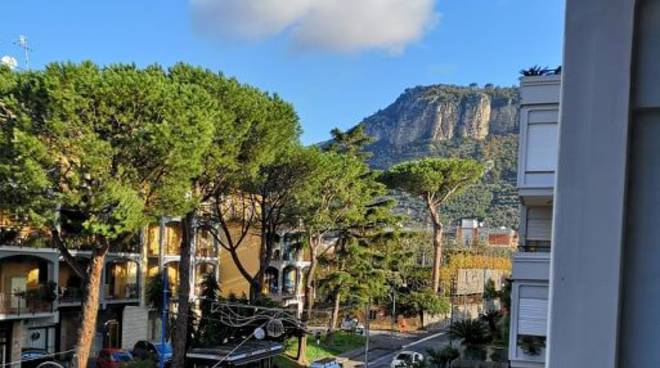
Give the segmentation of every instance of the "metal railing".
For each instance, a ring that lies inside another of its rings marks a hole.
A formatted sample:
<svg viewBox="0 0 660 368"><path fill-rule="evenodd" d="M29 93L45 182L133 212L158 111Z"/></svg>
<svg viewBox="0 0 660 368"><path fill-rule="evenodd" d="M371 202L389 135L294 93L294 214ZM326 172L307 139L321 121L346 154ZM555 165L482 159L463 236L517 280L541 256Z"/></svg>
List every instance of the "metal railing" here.
<svg viewBox="0 0 660 368"><path fill-rule="evenodd" d="M107 300L118 300L133 299L137 299L139 295L138 284L136 283L129 283L124 286L123 290L121 290L117 293L113 290L110 289L109 285L106 284L104 287L104 298Z"/></svg>
<svg viewBox="0 0 660 368"><path fill-rule="evenodd" d="M40 289L32 289L24 292L10 293L4 293L0 292L0 314L5 315L25 315L41 313L50 313L54 312L54 300L45 296Z"/></svg>
<svg viewBox="0 0 660 368"><path fill-rule="evenodd" d="M547 245L520 245L522 246L518 246L518 251L521 252L528 252L543 253L547 253L551 252L551 246Z"/></svg>
<svg viewBox="0 0 660 368"><path fill-rule="evenodd" d="M82 288L74 287L67 287L61 289L59 296L59 304L77 304L82 303L83 297L84 299L85 292Z"/></svg>

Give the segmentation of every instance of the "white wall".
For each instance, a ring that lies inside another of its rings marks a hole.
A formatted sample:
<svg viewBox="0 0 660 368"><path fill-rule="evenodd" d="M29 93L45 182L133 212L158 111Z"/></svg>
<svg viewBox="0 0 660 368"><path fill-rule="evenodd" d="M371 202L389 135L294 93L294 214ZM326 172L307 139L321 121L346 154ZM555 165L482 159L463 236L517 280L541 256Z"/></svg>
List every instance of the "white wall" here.
<svg viewBox="0 0 660 368"><path fill-rule="evenodd" d="M564 54L559 126L559 156L555 195L553 222L553 248L551 258L549 336L547 363L548 368L617 367L621 265L627 164L631 59L635 0L566 0L566 13Z"/></svg>

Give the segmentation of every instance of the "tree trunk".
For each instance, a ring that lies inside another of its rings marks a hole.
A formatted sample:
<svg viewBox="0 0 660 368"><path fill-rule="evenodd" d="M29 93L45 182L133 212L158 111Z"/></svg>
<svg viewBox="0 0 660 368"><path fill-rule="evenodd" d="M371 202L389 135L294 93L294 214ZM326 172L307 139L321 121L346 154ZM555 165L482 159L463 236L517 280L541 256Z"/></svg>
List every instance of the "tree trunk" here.
<svg viewBox="0 0 660 368"><path fill-rule="evenodd" d="M334 301L332 313L329 326L328 333L332 334L336 328L338 322L339 316L340 304L341 296L339 290L336 290L333 296Z"/></svg>
<svg viewBox="0 0 660 368"><path fill-rule="evenodd" d="M317 267L318 262L316 253L318 242L315 240L310 241L310 242L310 267L307 269L305 283L305 293L306 315L305 319L310 319L312 315L315 298L314 279L315 275L315 271Z"/></svg>
<svg viewBox="0 0 660 368"><path fill-rule="evenodd" d="M99 298L101 290L101 279L106 256L109 248L109 243L106 242L101 248L94 248L90 262L85 299L82 310L82 319L78 334L76 345L77 363L76 367L87 368L92 343L95 335L98 310L99 308Z"/></svg>
<svg viewBox="0 0 660 368"><path fill-rule="evenodd" d="M303 335L299 337L298 349L297 353L296 360L299 364L305 366L307 363L306 356L305 358L306 353L307 343L307 335L303 334Z"/></svg>
<svg viewBox="0 0 660 368"><path fill-rule="evenodd" d="M195 226L195 211L191 211L183 218L181 223L182 231L182 238L180 250L179 275L177 315L172 336L173 357L172 364L172 368L183 368L184 364L185 354L187 349L189 333L188 329L188 325L190 309L190 278L191 254L193 246Z"/></svg>
<svg viewBox="0 0 660 368"><path fill-rule="evenodd" d="M307 321L311 318L314 304L314 276L317 265L317 261L316 256L317 246L320 242L314 237L310 237L309 241L310 247L310 266L307 270L305 280L305 284L304 289L305 293L304 297L305 311L302 320L306 328ZM306 364L306 358L307 336L305 335L299 341L297 362L302 365Z"/></svg>
<svg viewBox="0 0 660 368"><path fill-rule="evenodd" d="M432 273L432 288L434 293L439 292L440 276L440 270L442 263L442 250L443 246L442 242L443 232L443 227L439 215L435 206L429 203L428 205L431 216L433 228L433 239L434 255Z"/></svg>
<svg viewBox="0 0 660 368"><path fill-rule="evenodd" d="M260 250L260 260L259 269L252 281L250 293L251 297L250 298L252 302L262 294L263 286L265 282L266 271L270 264L272 257L274 239L274 235L272 231L268 229L268 225L263 219L262 224Z"/></svg>

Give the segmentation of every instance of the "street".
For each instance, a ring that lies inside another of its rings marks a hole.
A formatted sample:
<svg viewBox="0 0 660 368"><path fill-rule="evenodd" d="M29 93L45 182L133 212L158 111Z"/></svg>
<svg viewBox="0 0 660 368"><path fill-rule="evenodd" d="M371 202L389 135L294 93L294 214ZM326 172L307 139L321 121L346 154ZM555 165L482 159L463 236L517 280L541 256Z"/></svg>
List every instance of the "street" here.
<svg viewBox="0 0 660 368"><path fill-rule="evenodd" d="M398 335L393 336L388 333L382 332L372 332L371 340L373 347L369 349L369 368L383 368L388 367L396 354L403 350L419 352L423 354L427 358L426 350L429 349L437 350L448 344L449 341L446 332L435 332L430 334ZM346 356L346 360L343 365L348 368L353 367L363 366L364 358L364 353L355 352L351 352L350 356Z"/></svg>

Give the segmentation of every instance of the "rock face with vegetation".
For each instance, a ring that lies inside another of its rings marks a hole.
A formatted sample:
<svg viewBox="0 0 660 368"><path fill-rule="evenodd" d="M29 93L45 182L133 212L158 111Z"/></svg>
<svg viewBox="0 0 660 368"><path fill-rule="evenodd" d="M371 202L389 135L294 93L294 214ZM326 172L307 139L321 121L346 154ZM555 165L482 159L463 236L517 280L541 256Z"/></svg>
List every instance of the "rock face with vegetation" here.
<svg viewBox="0 0 660 368"><path fill-rule="evenodd" d="M486 85L483 89L475 86L465 87L449 85L417 86L407 90L389 106L362 121L366 131L375 140L368 148L373 154L369 162L374 168L385 169L398 162L425 157L450 157L473 158L485 163L488 171L481 181L449 202L442 211L445 215L444 222L448 224L464 217L477 217L491 226L518 226L518 202L515 187L517 164L519 95L517 88L505 88ZM413 198L403 195L397 195L399 202L399 211L408 214L413 220L411 225L425 225L428 220L421 204Z"/></svg>

